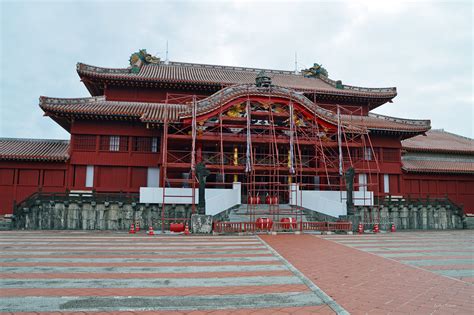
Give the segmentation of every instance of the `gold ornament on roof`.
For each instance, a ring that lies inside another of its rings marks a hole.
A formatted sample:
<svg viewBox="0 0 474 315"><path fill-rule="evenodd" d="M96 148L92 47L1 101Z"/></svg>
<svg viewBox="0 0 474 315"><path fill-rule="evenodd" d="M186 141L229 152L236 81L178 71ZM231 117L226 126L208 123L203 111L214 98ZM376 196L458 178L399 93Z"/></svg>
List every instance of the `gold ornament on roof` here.
<svg viewBox="0 0 474 315"><path fill-rule="evenodd" d="M237 105L233 105L226 114L229 117L234 117L232 118L238 117L242 117L242 114L244 110L243 107L244 107L243 104L235 104Z"/></svg>

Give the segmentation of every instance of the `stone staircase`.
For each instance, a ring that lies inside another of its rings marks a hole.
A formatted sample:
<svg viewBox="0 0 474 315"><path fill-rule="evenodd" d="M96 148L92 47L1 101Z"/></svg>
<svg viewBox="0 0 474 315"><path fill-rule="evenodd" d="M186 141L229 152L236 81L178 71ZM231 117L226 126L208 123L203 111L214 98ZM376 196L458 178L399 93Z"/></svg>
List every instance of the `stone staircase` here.
<svg viewBox="0 0 474 315"><path fill-rule="evenodd" d="M249 221L252 211L255 217L255 218L262 217L268 217L272 218L278 216L280 219L284 217L291 217L299 219L301 215L304 222L311 221L335 221L336 218L317 212L306 209L302 209L302 214L300 213L289 204L280 204L277 209L273 205L271 209L268 204L254 205L251 213L247 204L241 204L219 214L214 217L214 220L230 222L245 222Z"/></svg>

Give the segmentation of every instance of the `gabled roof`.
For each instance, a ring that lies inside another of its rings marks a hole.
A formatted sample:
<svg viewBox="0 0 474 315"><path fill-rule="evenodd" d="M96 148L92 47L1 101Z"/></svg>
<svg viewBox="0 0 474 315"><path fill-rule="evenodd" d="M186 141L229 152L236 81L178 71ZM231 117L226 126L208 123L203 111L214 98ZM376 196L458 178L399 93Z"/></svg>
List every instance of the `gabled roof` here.
<svg viewBox="0 0 474 315"><path fill-rule="evenodd" d="M273 84L284 87L306 92L314 92L322 94L345 96L354 96L378 99L385 99L384 103L397 95L396 87L382 88L369 88L346 85L342 84L338 86L337 82L324 76L307 77L301 73L295 73L291 71L212 65L177 62L160 62L156 63L143 63L136 73L132 68L102 68L81 63L77 63L77 71L81 78L104 80L135 81L148 83L153 82L209 85L219 87L241 84L253 84L258 73L263 70L271 77ZM91 90L90 82L86 80L85 84Z"/></svg>
<svg viewBox="0 0 474 315"><path fill-rule="evenodd" d="M469 154L474 154L474 140L469 138L444 131L444 130L437 129L428 131L425 135L421 135L402 141L402 146L406 151L413 152L433 152L446 153Z"/></svg>
<svg viewBox="0 0 474 315"><path fill-rule="evenodd" d="M69 157L68 153L69 145L69 141L67 140L28 139L9 138L0 138L0 160L17 160L38 161L61 162L66 161Z"/></svg>

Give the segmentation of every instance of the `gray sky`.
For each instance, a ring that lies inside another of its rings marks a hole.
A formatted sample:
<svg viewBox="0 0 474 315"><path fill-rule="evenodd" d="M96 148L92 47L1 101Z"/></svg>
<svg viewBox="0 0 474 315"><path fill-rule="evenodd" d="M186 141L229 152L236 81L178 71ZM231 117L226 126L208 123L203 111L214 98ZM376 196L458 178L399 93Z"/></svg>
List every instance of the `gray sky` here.
<svg viewBox="0 0 474 315"><path fill-rule="evenodd" d="M1 18L0 121L0 137L68 138L67 132L49 118L43 117L37 101L40 95L56 97L82 97L90 96L76 73L76 63L81 62L104 67L127 67L129 56L141 47L163 58L167 39L169 43L170 60L177 61L293 70L295 50L298 54L299 69L309 67L315 62L322 63L332 79L340 79L346 84L371 87L397 86L399 95L393 101L374 111L381 114L416 119L431 119L433 128L439 128L473 138L473 5L471 1L434 2L430 1L406 2L371 1L329 2L311 1L299 2L265 1L254 3L243 1L169 1L165 2L151 1L0 1Z"/></svg>

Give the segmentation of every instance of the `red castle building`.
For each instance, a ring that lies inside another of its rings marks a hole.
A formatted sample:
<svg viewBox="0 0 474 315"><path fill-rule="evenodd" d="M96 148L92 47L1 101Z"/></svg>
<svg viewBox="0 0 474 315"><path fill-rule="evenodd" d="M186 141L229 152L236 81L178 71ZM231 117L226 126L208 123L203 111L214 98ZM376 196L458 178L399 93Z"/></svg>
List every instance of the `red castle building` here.
<svg viewBox="0 0 474 315"><path fill-rule="evenodd" d="M84 98L68 98L40 97L39 105L46 115L70 133L70 140L0 139L0 214L11 214L16 205L36 193L65 193L82 192L139 194L140 202L166 204L170 203L196 204L197 194L191 187L197 187L197 168L203 164L209 172L206 183L206 213L214 215L238 204L267 204L275 211L284 211L285 207L300 207L334 216L347 214L347 191L350 181L350 171L354 169L353 200L354 205L376 206L394 198L448 199L468 213L474 213L474 140L438 130L430 130L430 121L406 119L378 115L371 111L396 98L396 88L367 88L348 85L330 79L326 70L320 65L298 72L161 61L141 50L131 56L129 67L114 69L77 63L77 73L92 96Z"/></svg>

